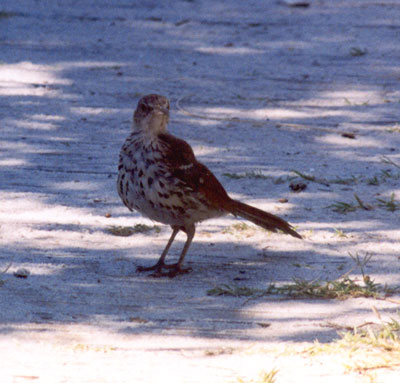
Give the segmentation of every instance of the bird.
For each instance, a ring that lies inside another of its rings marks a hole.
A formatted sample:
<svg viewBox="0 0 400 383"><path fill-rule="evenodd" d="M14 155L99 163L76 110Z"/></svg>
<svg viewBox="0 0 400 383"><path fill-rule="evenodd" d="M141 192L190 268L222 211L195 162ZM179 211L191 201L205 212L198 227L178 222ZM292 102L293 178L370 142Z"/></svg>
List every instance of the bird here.
<svg viewBox="0 0 400 383"><path fill-rule="evenodd" d="M169 133L167 129L169 118L170 104L167 97L157 94L147 94L140 99L134 112L131 132L122 146L119 157L117 184L117 191L124 205L131 211L135 210L152 220L171 226L172 233L158 261L152 266L137 266L137 272L154 271L150 275L158 277L165 276L173 277L193 270L182 266L184 259L195 235L196 224L205 220L231 214L237 217L242 217L271 232L281 232L302 240L301 235L284 219L262 210L231 198L217 178L205 165L198 161L191 146L185 141ZM168 265L165 260L170 247L179 231L185 232L187 238L177 262Z"/></svg>

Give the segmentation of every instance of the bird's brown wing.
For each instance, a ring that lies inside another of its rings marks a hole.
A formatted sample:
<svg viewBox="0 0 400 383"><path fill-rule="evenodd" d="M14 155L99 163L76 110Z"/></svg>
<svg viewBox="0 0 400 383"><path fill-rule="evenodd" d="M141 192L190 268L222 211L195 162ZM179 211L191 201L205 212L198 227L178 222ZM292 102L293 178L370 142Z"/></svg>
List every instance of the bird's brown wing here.
<svg viewBox="0 0 400 383"><path fill-rule="evenodd" d="M168 134L163 134L160 138L164 144L165 152L165 158L172 175L181 181L184 185L190 189L203 195L209 205L216 210L224 211L232 214L236 216L240 216L268 230L275 232L279 230L285 233L301 239L302 238L288 222L274 215L230 198L222 185L209 169L204 165L197 161L190 145L183 140Z"/></svg>
<svg viewBox="0 0 400 383"><path fill-rule="evenodd" d="M201 193L206 199L209 204L218 210L225 210L225 208L230 202L230 198L222 185L209 169L204 165L196 160L194 153L190 145L185 141L169 134L163 134L158 138L163 142L165 149L165 159L168 163L172 175L180 180L183 184L191 189L195 192Z"/></svg>

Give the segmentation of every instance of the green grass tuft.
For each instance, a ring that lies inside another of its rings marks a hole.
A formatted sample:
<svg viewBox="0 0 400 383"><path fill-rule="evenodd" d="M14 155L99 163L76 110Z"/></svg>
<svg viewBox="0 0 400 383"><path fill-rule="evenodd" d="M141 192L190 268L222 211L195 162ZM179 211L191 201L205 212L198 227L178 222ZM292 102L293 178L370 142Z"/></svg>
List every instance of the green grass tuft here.
<svg viewBox="0 0 400 383"><path fill-rule="evenodd" d="M382 207L389 211L393 212L400 209L400 203L396 201L395 200L395 196L393 192L389 200L385 200L381 198L377 198L378 202L378 206Z"/></svg>
<svg viewBox="0 0 400 383"><path fill-rule="evenodd" d="M346 214L350 212L353 212L357 210L357 206L353 204L344 202L342 202L338 201L328 206L330 209L331 207L334 212L342 213L340 214Z"/></svg>
<svg viewBox="0 0 400 383"><path fill-rule="evenodd" d="M155 226L150 226L142 224L137 224L133 227L129 226L110 226L105 230L108 232L113 235L117 236L121 236L125 237L140 233L147 233L151 231L156 231L154 232L159 233L161 231L160 227L153 225Z"/></svg>
<svg viewBox="0 0 400 383"><path fill-rule="evenodd" d="M285 284L278 286L271 284L265 289L256 289L243 286L223 284L207 291L207 295L216 296L250 297L257 298L269 295L283 295L291 298L304 299L334 299L343 300L362 297L368 298L383 299L396 293L398 289L392 289L377 283L368 275L365 272L365 268L372 258L372 254L367 253L361 258L358 253L354 255L350 253L349 254L360 270L362 275L362 281L360 282L355 278L351 279L348 275L354 268L349 271L342 276L334 280L323 281L315 280L310 281L302 279L294 279L292 283Z"/></svg>
<svg viewBox="0 0 400 383"><path fill-rule="evenodd" d="M227 284L222 284L221 286L217 286L207 291L207 295L212 296L221 296L244 297L249 297L258 295L263 293L263 290L246 287L237 286L235 285L231 286Z"/></svg>

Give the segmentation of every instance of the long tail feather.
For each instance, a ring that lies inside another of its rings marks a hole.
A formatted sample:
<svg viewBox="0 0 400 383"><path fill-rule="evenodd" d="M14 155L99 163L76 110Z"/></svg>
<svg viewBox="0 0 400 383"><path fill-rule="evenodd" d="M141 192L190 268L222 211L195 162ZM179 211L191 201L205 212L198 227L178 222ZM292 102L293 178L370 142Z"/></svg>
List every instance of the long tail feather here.
<svg viewBox="0 0 400 383"><path fill-rule="evenodd" d="M277 232L279 230L286 234L290 235L297 238L302 239L301 235L297 233L291 225L287 222L279 217L236 200L232 200L232 203L229 209L233 215L242 217L265 229L273 232Z"/></svg>

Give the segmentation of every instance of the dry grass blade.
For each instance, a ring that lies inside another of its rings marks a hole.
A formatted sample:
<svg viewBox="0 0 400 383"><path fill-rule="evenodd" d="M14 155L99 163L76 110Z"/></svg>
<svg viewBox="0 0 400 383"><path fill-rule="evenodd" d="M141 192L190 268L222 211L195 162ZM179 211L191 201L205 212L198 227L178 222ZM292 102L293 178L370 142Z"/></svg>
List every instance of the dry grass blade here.
<svg viewBox="0 0 400 383"><path fill-rule="evenodd" d="M248 380L246 379L241 378L237 378L237 382L240 383L275 383L276 379L275 380L276 375L279 371L275 368L268 372L262 371L259 375L257 379Z"/></svg>
<svg viewBox="0 0 400 383"><path fill-rule="evenodd" d="M345 367L348 372L356 372L362 374L379 369L392 369L400 365L400 323L392 317L389 322L378 324L367 322L350 329L346 327L333 325L332 327L339 330L344 329L345 331L340 334L340 339L331 343L321 344L317 341L313 346L307 348L302 352L314 357L323 354L335 355L340 356Z"/></svg>
<svg viewBox="0 0 400 383"><path fill-rule="evenodd" d="M372 206L370 205L366 205L356 193L354 193L354 196L359 205L359 207L363 209L369 211L367 210L372 210Z"/></svg>
<svg viewBox="0 0 400 383"><path fill-rule="evenodd" d="M394 162L394 161L387 157L386 156L382 156L381 158L381 162L383 162L383 163L392 165L400 169L400 165Z"/></svg>
<svg viewBox="0 0 400 383"><path fill-rule="evenodd" d="M11 260L8 264L0 273L0 275L6 274L9 269L13 263L14 255ZM4 283L4 282L1 278L0 280L0 285L1 287Z"/></svg>

